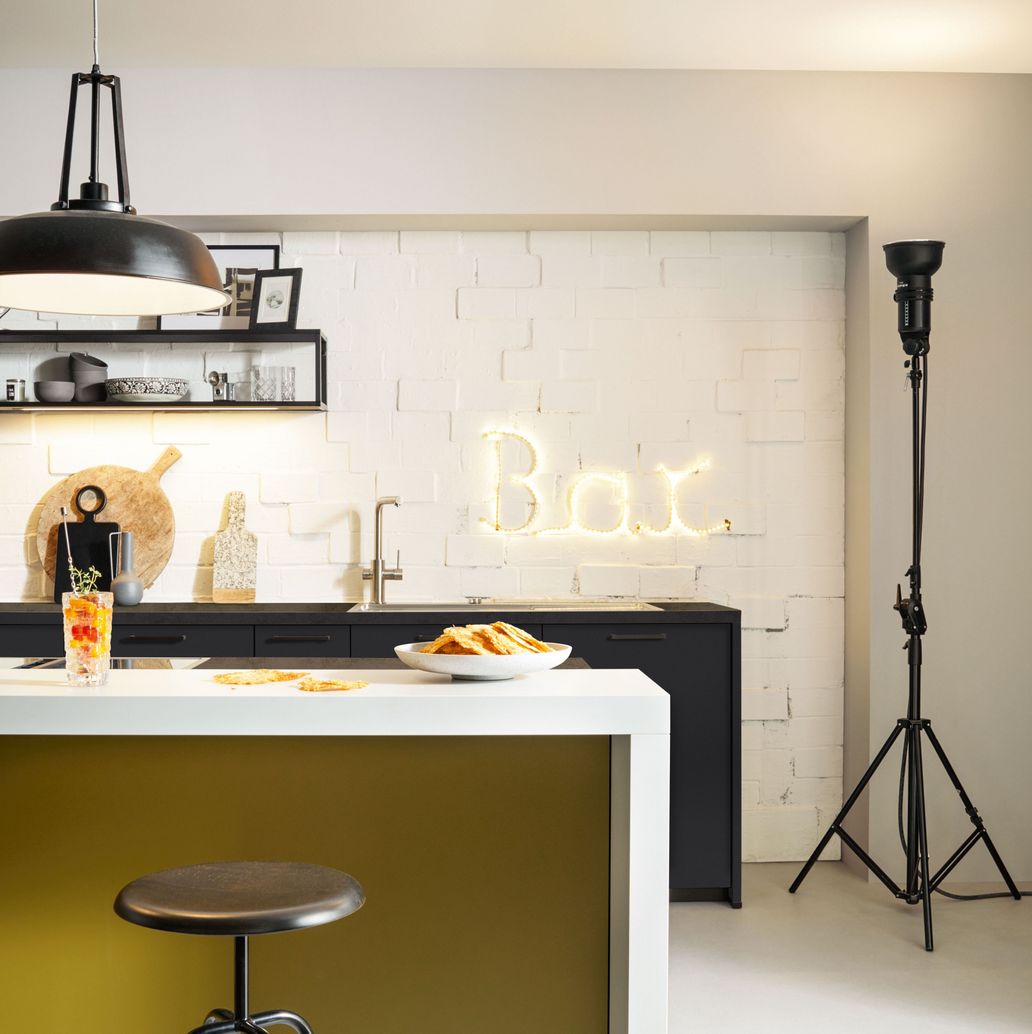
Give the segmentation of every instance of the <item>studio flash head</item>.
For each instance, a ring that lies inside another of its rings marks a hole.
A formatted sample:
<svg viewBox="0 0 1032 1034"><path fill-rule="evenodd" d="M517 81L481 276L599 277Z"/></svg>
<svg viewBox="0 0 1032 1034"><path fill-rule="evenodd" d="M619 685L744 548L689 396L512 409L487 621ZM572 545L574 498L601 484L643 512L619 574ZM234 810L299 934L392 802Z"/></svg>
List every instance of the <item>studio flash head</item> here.
<svg viewBox="0 0 1032 1034"><path fill-rule="evenodd" d="M944 242L931 240L895 241L884 246L887 268L896 277L897 285L893 298L898 304L898 329L906 355L925 355L929 349L931 304L933 297L931 277L941 266Z"/></svg>

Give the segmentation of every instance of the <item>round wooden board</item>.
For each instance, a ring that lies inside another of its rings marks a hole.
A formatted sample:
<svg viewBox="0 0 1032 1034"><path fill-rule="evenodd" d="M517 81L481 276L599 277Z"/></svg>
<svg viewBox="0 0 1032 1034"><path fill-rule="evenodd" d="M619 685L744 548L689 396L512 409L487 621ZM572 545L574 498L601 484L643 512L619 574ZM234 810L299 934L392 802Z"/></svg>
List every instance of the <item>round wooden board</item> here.
<svg viewBox="0 0 1032 1034"><path fill-rule="evenodd" d="M136 573L149 588L167 564L174 544L175 524L171 504L158 481L163 473L182 456L179 450L171 445L147 472L114 465L95 466L68 476L56 485L44 496L37 528L37 548L46 571L53 579L56 566L56 544L61 521L61 507L67 507L73 520L79 516L74 506L75 494L85 485L96 485L106 493L108 503L97 519L117 522L122 530L134 532Z"/></svg>

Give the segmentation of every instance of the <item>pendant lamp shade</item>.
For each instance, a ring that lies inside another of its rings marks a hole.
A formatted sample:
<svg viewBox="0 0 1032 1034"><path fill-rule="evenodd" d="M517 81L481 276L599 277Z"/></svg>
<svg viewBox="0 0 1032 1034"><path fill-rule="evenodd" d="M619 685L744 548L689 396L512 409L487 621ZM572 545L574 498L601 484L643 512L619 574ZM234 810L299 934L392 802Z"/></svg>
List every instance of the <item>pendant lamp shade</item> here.
<svg viewBox="0 0 1032 1034"><path fill-rule="evenodd" d="M103 74L99 66L97 0L93 0L93 68L72 76L58 199L49 210L0 221L0 307L67 314L151 316L198 312L220 308L228 299L212 255L196 235L155 220L138 217L130 198L119 76ZM69 191L78 96L84 86L90 93L90 158L88 179L81 185L78 199L71 197ZM108 198L108 187L99 177L100 154L101 96L106 92L110 99L117 200Z"/></svg>
<svg viewBox="0 0 1032 1034"><path fill-rule="evenodd" d="M66 209L22 216L0 221L0 307L48 312L117 316L144 316L199 312L224 306L227 297L214 260L202 241L193 234L161 222L120 211L80 209Z"/></svg>

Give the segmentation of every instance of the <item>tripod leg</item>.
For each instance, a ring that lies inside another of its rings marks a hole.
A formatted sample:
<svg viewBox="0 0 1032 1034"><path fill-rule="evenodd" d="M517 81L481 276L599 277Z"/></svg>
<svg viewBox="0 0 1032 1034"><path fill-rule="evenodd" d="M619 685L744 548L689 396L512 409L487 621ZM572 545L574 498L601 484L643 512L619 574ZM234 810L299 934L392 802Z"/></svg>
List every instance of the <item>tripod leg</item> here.
<svg viewBox="0 0 1032 1034"><path fill-rule="evenodd" d="M905 726L900 723L893 730L861 779L798 874L789 889L789 893L795 893L839 827L862 793Z"/></svg>
<svg viewBox="0 0 1032 1034"><path fill-rule="evenodd" d="M912 774L916 784L915 800L917 811L917 838L920 851L920 873L925 942L926 951L933 951L933 942L930 874L922 758L919 726L914 726L911 761L913 768Z"/></svg>
<svg viewBox="0 0 1032 1034"><path fill-rule="evenodd" d="M957 792L968 815L980 834L1012 897L1016 900L1020 900L1021 894L1011 876L990 837L979 814L967 794L933 730L930 724L926 722L924 729L947 775Z"/></svg>
<svg viewBox="0 0 1032 1034"><path fill-rule="evenodd" d="M920 840L920 802L923 798L923 775L920 762L917 726L911 725L906 732L906 748L909 762L907 770L907 841L905 890L912 898L920 893L920 859L921 855Z"/></svg>

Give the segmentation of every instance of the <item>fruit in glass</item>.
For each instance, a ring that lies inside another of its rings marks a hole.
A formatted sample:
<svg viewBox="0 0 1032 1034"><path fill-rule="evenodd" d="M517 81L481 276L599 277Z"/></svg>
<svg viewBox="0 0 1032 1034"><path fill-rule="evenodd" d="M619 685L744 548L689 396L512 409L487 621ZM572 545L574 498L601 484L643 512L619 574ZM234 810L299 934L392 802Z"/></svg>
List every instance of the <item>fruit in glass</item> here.
<svg viewBox="0 0 1032 1034"><path fill-rule="evenodd" d="M110 665L110 649L113 607L113 594L109 592L67 592L62 595L66 665L67 678L72 685L101 686L106 684Z"/></svg>

